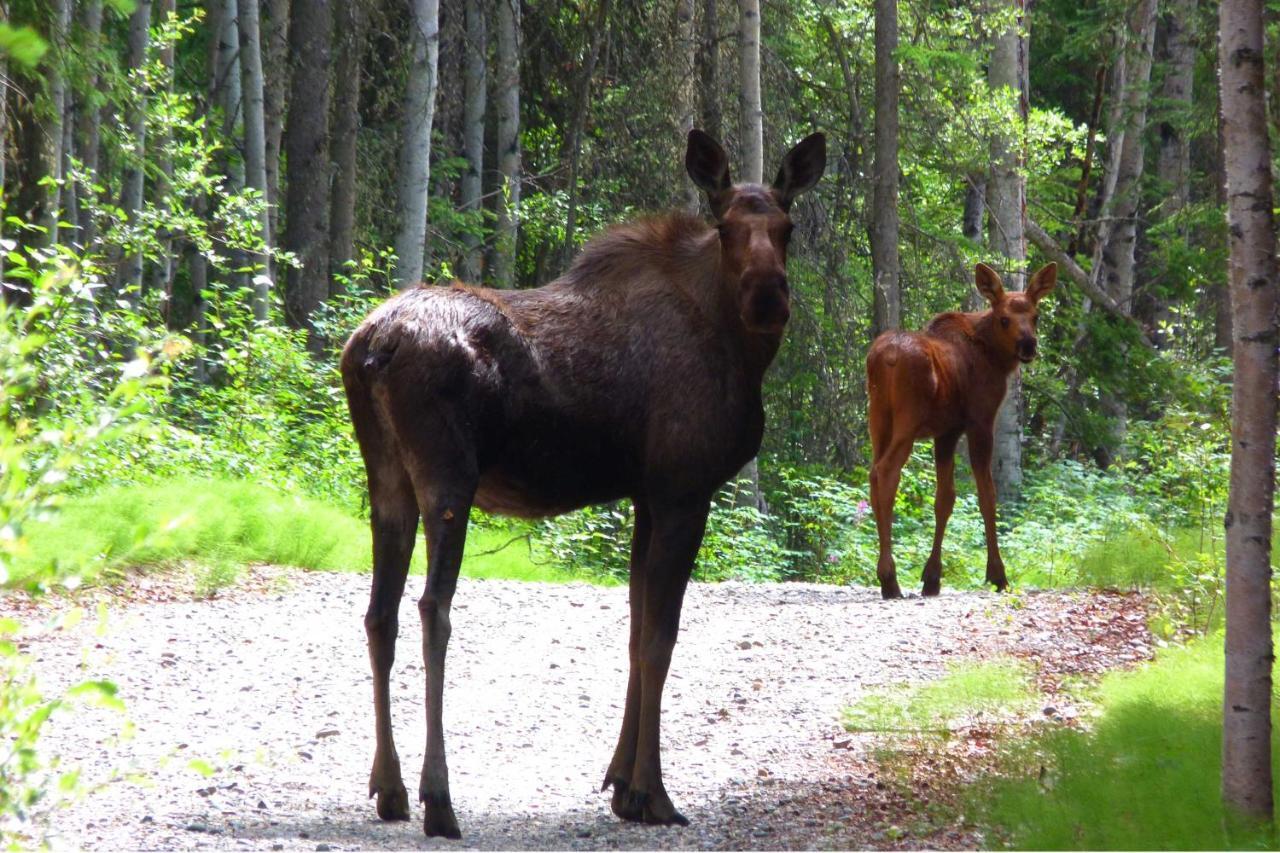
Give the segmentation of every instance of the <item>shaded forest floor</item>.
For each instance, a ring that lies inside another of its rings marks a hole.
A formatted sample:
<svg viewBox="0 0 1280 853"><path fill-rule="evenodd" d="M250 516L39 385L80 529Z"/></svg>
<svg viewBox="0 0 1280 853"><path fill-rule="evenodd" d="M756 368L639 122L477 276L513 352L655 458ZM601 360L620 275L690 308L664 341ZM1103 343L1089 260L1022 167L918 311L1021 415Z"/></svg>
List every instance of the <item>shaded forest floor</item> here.
<svg viewBox="0 0 1280 853"><path fill-rule="evenodd" d="M663 755L667 789L692 823L687 829L633 826L616 821L598 787L613 747L624 695L627 594L623 587L462 580L455 604L444 713L454 801L467 848L623 849L977 848L997 844L959 816L958 790L990 767L1001 734L1077 722L1073 692L1085 678L1151 657L1142 598L1128 595L1048 592L1012 596L946 591L940 599L882 602L875 590L800 584L692 584L664 702ZM458 845L422 837L419 823L382 824L364 794L373 742L370 679L362 624L368 577L263 567L244 573L237 585L211 600L192 600L193 578L182 573L134 577L114 593L84 592L87 618L67 628L34 632L22 643L49 693L87 678L116 681L126 714L88 707L55 718L41 746L82 767L95 792L57 815L47 830L55 845L85 848L357 849L450 848ZM1040 701L1014 715L979 715L940 740L904 733L850 734L840 725L841 710L873 693L941 677L952 662L1014 657L1032 664ZM401 610L401 633L392 685L397 741L408 789L415 789L423 741L423 679L414 580ZM9 595L0 600L0 614L21 613L29 626L71 604ZM92 616L97 595L107 602L105 620Z"/></svg>

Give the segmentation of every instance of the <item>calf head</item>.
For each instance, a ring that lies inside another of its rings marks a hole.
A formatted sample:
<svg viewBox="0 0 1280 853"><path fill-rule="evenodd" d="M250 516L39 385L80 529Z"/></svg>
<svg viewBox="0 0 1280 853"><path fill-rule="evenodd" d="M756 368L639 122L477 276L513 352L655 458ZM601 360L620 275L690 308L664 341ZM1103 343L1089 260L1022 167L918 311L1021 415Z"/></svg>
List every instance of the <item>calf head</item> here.
<svg viewBox="0 0 1280 853"><path fill-rule="evenodd" d="M993 321L990 342L999 354L1009 359L1015 358L1022 363L1030 363L1037 354L1038 302L1056 286L1057 268L1055 262L1044 266L1032 276L1024 292L1005 292L999 274L985 264L978 263L975 272L977 290L990 302Z"/></svg>
<svg viewBox="0 0 1280 853"><path fill-rule="evenodd" d="M735 283L740 317L748 332L779 335L790 316L789 291L786 270L787 249L793 226L788 212L795 198L815 185L825 169L825 136L818 132L807 137L788 152L772 185L732 184L727 156L722 147L706 133L695 128L689 132L685 166L696 185L706 191L719 233L722 267L727 279Z"/></svg>

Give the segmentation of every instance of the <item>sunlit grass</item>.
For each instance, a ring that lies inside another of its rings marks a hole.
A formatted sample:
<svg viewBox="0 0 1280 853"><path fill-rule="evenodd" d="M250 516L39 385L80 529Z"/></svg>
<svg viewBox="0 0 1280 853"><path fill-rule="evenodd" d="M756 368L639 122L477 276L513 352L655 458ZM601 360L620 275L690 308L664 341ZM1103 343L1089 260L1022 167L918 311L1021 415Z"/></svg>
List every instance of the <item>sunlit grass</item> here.
<svg viewBox="0 0 1280 853"><path fill-rule="evenodd" d="M198 567L214 586L224 586L235 574L228 568L248 563L262 563L332 571L370 571L371 537L367 522L319 502L247 482L220 480L186 480L160 484L119 486L69 498L49 520L27 526L27 547L17 560L11 583L18 585L56 565L58 578L76 574L90 580L127 570L183 563ZM534 553L520 528L495 529L471 525L463 573L470 577L532 581L590 580L573 574ZM420 574L425 571L425 550L420 537L411 570Z"/></svg>
<svg viewBox="0 0 1280 853"><path fill-rule="evenodd" d="M1243 848L1275 849L1277 838L1265 835L1229 838L1224 830L1224 815L1220 797L1220 764L1222 719L1223 647L1220 635L1180 648L1167 650L1153 663L1135 671L1113 673L1104 678L1096 694L1100 714L1086 731L1056 730L1020 747L1009 760L1019 771L1017 778L983 782L973 787L969 797L975 817L992 830L991 844L1001 835L1018 849L1210 849ZM1280 757L1280 732L1277 728L1273 754Z"/></svg>
<svg viewBox="0 0 1280 853"><path fill-rule="evenodd" d="M876 691L860 699L843 712L843 725L850 731L884 733L907 732L945 732L979 715L1004 715L1015 712L1035 702L1036 695L1029 667L1016 661L1007 660L979 663L961 663L952 666L943 678L925 684Z"/></svg>

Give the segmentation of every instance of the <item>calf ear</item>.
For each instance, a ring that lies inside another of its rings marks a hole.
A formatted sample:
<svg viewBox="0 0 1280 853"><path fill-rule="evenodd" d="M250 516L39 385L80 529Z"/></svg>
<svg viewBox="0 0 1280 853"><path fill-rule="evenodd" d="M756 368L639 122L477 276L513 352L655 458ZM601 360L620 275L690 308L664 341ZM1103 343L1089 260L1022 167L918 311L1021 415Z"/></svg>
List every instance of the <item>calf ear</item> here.
<svg viewBox="0 0 1280 853"><path fill-rule="evenodd" d="M1051 262L1035 273L1028 284L1026 291L1027 296L1036 303L1044 296L1055 289L1057 280L1057 267L1056 263Z"/></svg>
<svg viewBox="0 0 1280 853"><path fill-rule="evenodd" d="M784 157L778 174L773 183L773 187L783 211L789 211L792 203L796 197L813 187L821 177L825 169L826 157L826 143L825 134L815 133L807 137L790 150Z"/></svg>
<svg viewBox="0 0 1280 853"><path fill-rule="evenodd" d="M978 292L994 306L1004 298L1004 290L1000 276L991 268L985 264L979 262L975 268L975 281Z"/></svg>
<svg viewBox="0 0 1280 853"><path fill-rule="evenodd" d="M720 218L732 187L727 155L718 142L705 132L695 128L688 132L685 160L686 169L690 177L697 186L707 193L713 214Z"/></svg>

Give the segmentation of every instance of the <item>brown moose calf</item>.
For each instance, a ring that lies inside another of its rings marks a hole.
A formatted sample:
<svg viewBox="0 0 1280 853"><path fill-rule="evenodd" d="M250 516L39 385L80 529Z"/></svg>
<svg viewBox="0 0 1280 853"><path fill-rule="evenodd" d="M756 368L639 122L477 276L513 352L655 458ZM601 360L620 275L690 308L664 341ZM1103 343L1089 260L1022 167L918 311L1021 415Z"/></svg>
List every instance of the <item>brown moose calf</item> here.
<svg viewBox="0 0 1280 853"><path fill-rule="evenodd" d="M901 597L891 550L893 508L902 469L917 438L933 438L937 473L934 546L923 570L923 596L939 595L942 575L941 542L955 501L954 456L960 435L968 435L970 457L984 523L987 551L986 580L1002 592L1008 583L998 547L995 522L996 498L991 469L995 418L1006 393L1008 377L1022 363L1029 363L1036 356L1038 301L1056 286L1057 267L1051 263L1033 275L1025 292L1006 292L998 275L984 263L976 266L976 287L992 306L987 311L970 313L950 312L935 316L924 332L888 331L876 338L867 356L870 431L873 453L869 490L879 538L878 577L884 599Z"/></svg>

